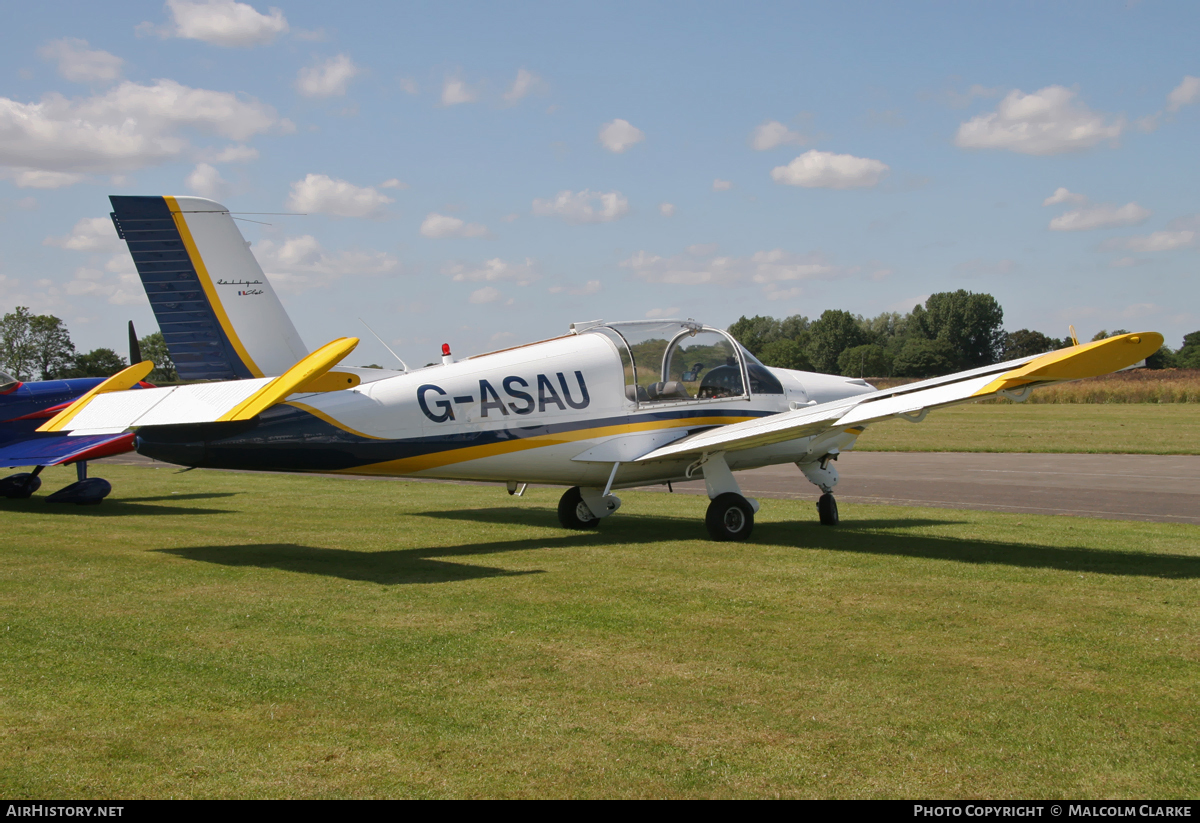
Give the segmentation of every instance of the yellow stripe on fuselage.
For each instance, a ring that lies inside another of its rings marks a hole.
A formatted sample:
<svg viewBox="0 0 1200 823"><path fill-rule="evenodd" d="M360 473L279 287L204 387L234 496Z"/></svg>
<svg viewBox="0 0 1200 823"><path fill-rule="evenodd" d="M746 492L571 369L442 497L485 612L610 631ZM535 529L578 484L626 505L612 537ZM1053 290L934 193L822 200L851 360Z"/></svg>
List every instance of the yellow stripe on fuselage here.
<svg viewBox="0 0 1200 823"><path fill-rule="evenodd" d="M222 328L244 364L254 377L265 377L264 372L258 367L241 342L223 307L212 281L175 197L171 196L164 196L186 250L211 306Z"/></svg>
<svg viewBox="0 0 1200 823"><path fill-rule="evenodd" d="M533 436L500 443L458 448L431 454L338 470L338 473L358 475L365 474L388 476L402 476L454 464L526 450L638 432L677 428L733 424L759 418L753 417L714 417L710 418L683 418L606 426ZM323 414L319 416L347 431L354 431Z"/></svg>

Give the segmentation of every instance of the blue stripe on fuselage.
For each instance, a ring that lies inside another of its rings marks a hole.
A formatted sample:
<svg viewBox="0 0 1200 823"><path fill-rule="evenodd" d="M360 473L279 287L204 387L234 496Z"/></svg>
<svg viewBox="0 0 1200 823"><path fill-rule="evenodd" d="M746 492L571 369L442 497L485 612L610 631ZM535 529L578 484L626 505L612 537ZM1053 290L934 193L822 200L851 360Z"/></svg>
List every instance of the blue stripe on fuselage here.
<svg viewBox="0 0 1200 823"><path fill-rule="evenodd" d="M398 440L384 440L369 438L341 429L301 409L284 405L271 408L253 421L182 426L145 427L139 431L136 449L140 454L177 464L211 468L327 472L353 469L373 464L586 429L694 418L730 417L739 418L768 416L776 412L745 409L682 408L568 422L455 433Z"/></svg>

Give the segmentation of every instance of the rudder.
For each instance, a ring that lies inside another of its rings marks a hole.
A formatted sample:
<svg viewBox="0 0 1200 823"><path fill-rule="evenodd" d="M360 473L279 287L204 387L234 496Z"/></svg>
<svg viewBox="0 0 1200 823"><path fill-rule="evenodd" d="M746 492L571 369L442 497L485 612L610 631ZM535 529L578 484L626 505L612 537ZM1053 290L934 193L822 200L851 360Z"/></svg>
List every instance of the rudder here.
<svg viewBox="0 0 1200 823"><path fill-rule="evenodd" d="M223 380L280 375L309 352L225 206L200 197L112 196L112 219L119 235L126 242L181 380Z"/></svg>

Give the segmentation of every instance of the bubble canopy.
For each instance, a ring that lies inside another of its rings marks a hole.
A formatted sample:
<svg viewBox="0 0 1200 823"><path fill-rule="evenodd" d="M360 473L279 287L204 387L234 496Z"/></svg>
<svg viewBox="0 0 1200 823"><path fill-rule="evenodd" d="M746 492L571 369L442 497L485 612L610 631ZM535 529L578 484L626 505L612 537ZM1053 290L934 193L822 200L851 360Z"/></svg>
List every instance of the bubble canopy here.
<svg viewBox="0 0 1200 823"><path fill-rule="evenodd" d="M780 381L759 361L726 331L688 320L598 321L573 324L572 331L578 334L599 334L605 336L619 352L624 370L626 398L638 406L748 399L752 394L784 394Z"/></svg>

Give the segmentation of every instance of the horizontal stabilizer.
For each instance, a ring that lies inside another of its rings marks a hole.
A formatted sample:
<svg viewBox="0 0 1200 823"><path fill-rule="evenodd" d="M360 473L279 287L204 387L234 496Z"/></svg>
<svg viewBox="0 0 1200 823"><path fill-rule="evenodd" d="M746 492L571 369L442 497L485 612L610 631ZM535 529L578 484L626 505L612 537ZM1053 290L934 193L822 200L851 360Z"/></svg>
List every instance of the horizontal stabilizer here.
<svg viewBox="0 0 1200 823"><path fill-rule="evenodd" d="M1125 369L1154 353L1163 344L1163 337L1156 332L1122 335L1041 355L953 374L914 384L804 408L761 419L734 424L692 435L639 457L637 463L721 451L739 451L898 418L919 421L930 410L1017 391L1024 392L1037 386L1101 375Z"/></svg>
<svg viewBox="0 0 1200 823"><path fill-rule="evenodd" d="M355 338L339 338L314 352L277 377L207 383L85 396L46 425L54 425L60 416L71 415L54 430L69 430L77 434L120 431L135 427L158 425L172 425L249 420L292 394L342 389L357 384L355 375L345 375L328 380L332 367L353 350L359 341Z"/></svg>

